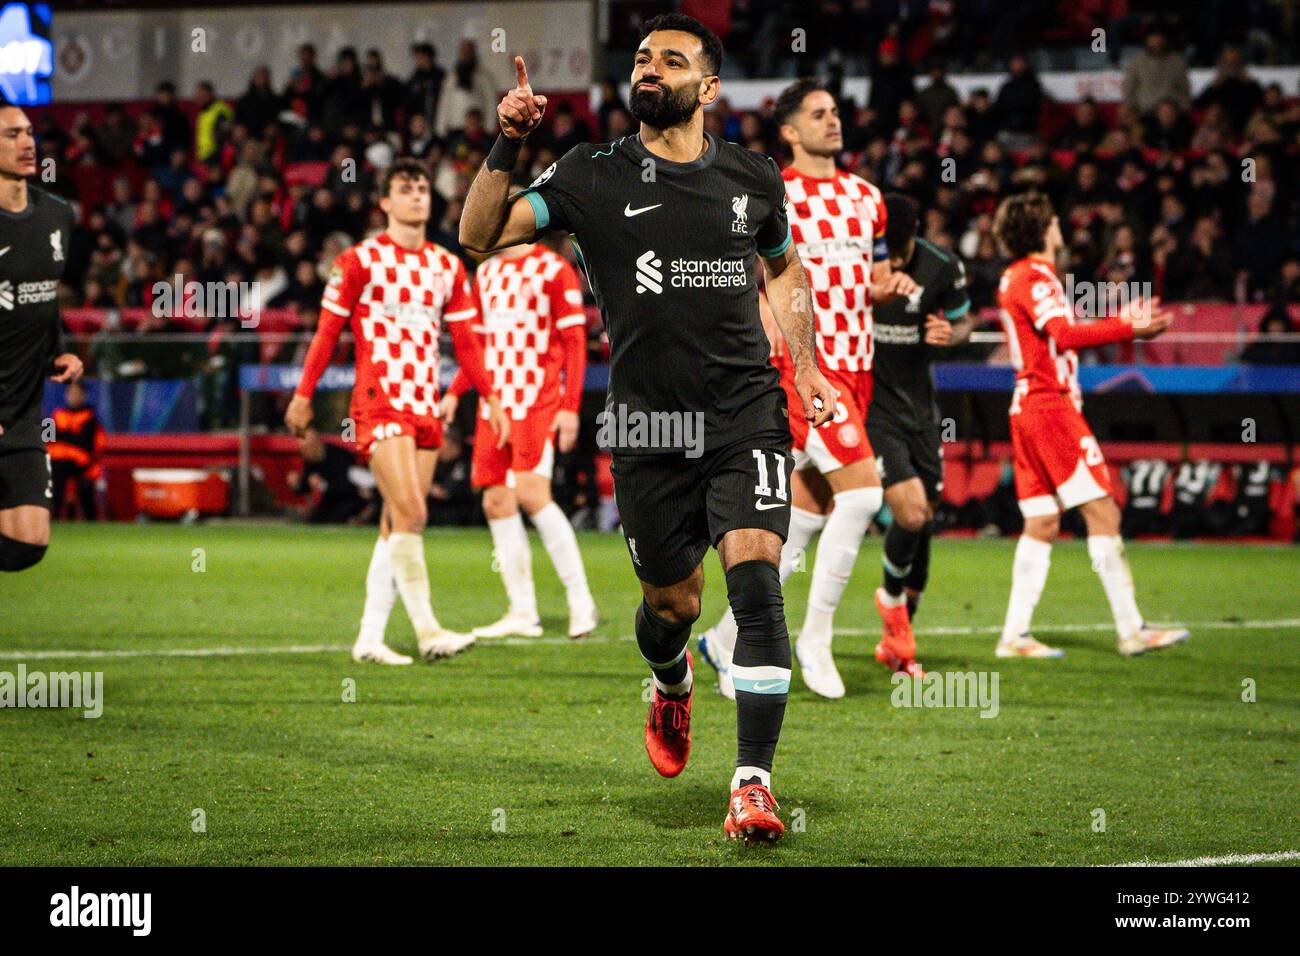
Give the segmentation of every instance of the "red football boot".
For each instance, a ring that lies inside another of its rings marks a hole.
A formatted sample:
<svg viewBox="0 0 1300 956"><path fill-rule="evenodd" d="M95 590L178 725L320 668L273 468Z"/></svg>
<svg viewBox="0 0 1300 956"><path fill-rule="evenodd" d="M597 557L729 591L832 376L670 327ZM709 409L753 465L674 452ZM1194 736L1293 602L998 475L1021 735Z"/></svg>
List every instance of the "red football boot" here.
<svg viewBox="0 0 1300 956"><path fill-rule="evenodd" d="M724 820L724 831L729 839L741 839L748 845L772 844L779 840L786 830L775 812L779 807L768 789L762 785L756 783L740 787L732 793L727 814Z"/></svg>
<svg viewBox="0 0 1300 956"><path fill-rule="evenodd" d="M676 700L662 696L657 686L654 687L644 733L646 750L652 764L662 776L673 777L681 773L687 762L691 747L690 725L693 684L692 691L684 699ZM693 658L688 650L686 657L688 668L693 676Z"/></svg>
<svg viewBox="0 0 1300 956"><path fill-rule="evenodd" d="M924 673L916 658L916 645L906 604L890 607L881 600L885 590L879 588L875 595L875 603L883 623L882 639L875 648L875 658L894 671L906 673L915 678L923 677Z"/></svg>

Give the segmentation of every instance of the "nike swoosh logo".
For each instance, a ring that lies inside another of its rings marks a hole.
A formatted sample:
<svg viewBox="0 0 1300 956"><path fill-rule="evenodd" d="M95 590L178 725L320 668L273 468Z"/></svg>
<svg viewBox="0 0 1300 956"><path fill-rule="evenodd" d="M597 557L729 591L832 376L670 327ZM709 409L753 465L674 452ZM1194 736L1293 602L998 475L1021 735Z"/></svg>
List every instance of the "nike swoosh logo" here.
<svg viewBox="0 0 1300 956"><path fill-rule="evenodd" d="M664 204L657 204L639 208L635 210L630 207L630 203L625 205L624 213L625 217L633 217L642 213L661 207Z"/></svg>
<svg viewBox="0 0 1300 956"><path fill-rule="evenodd" d="M755 506L757 510L770 510L774 508L784 507L784 502L770 502L756 501Z"/></svg>
<svg viewBox="0 0 1300 956"><path fill-rule="evenodd" d="M2 256L9 251L11 247L7 246L0 250L0 256Z"/></svg>
<svg viewBox="0 0 1300 956"><path fill-rule="evenodd" d="M756 682L753 686L754 692L765 692L780 687L783 682L781 681L770 681L766 682Z"/></svg>

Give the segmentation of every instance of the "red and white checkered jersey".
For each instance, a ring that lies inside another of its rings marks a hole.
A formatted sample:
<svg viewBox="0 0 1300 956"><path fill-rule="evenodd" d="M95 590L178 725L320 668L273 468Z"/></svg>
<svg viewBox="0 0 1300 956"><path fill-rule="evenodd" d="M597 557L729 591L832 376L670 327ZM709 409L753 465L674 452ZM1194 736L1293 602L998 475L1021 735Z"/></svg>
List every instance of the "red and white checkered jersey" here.
<svg viewBox="0 0 1300 956"><path fill-rule="evenodd" d="M336 259L322 302L322 327L329 350L310 350L297 393L309 396L331 355L338 331L348 321L355 340L356 375L353 399L364 404L386 400L394 409L420 416L436 415L440 369L439 340L443 322L452 323L474 319L478 313L462 261L440 245L428 242L415 252L398 246L386 232L351 247Z"/></svg>
<svg viewBox="0 0 1300 956"><path fill-rule="evenodd" d="M886 210L881 190L854 174L838 171L830 178L809 177L788 166L783 172L789 201L788 212L792 236L808 276L813 295L817 326L817 343L823 368L844 371L870 370L873 350L870 280L873 261L885 256Z"/></svg>
<svg viewBox="0 0 1300 956"><path fill-rule="evenodd" d="M1055 340L1046 331L1047 323L1055 319L1073 325L1074 317L1066 302L1064 289L1052 266L1043 259L1025 258L1010 264L1001 277L998 294L1000 314L1017 380L1015 410L1021 396L1043 392L1068 395L1077 409L1082 410L1082 398L1077 376L1078 356L1072 349L1059 349Z"/></svg>
<svg viewBox="0 0 1300 956"><path fill-rule="evenodd" d="M522 256L497 255L480 264L473 279L483 321L474 329L483 335L485 363L502 404L513 420L523 420L532 408L557 405L562 393L561 369L572 375L565 355L574 348L585 350L585 315L580 280L574 268L560 255L538 243ZM561 333L567 329L581 330L576 342L565 342ZM574 382L574 389L564 388L564 393L580 395L581 382Z"/></svg>

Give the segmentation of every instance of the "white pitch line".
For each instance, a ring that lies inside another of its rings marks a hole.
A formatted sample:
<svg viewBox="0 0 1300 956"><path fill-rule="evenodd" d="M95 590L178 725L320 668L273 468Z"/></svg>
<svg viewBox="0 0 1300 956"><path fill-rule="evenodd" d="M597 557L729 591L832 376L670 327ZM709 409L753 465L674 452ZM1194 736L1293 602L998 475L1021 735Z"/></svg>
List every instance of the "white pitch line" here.
<svg viewBox="0 0 1300 956"><path fill-rule="evenodd" d="M1231 854L1220 856L1206 856L1169 862L1145 860L1117 864L1111 864L1107 866L1128 868L1141 867L1209 867L1253 864L1300 860L1300 851L1293 851L1253 854Z"/></svg>
<svg viewBox="0 0 1300 956"><path fill-rule="evenodd" d="M41 649L0 651L0 660L155 658L193 658L338 653L351 651L351 645L334 644L330 645L226 646L195 648L48 650ZM610 637L595 635L576 640L562 637L524 638L520 637L481 638L475 643L490 646L577 646L635 641L635 634ZM1277 620L1178 622L1192 631L1258 629L1300 630L1300 619ZM943 626L916 629L916 634L924 636L976 636L1002 633L1000 625L982 626ZM1114 623L1044 625L1038 629L1041 633L1060 632L1106 632L1114 630ZM835 628L835 634L846 636L871 636L879 633L878 629L862 628Z"/></svg>
<svg viewBox="0 0 1300 956"><path fill-rule="evenodd" d="M1239 621L1168 622L1168 626L1177 626L1197 630L1282 629L1300 629L1300 619L1283 619L1281 620ZM918 635L949 636L964 636L1001 633L1002 625L980 626L941 626L930 628L918 628L913 631ZM1114 630L1114 622L1099 623L1047 624L1036 625L1035 630L1045 633L1052 632L1105 632ZM879 634L879 628L835 628L835 634L850 636L869 636Z"/></svg>
<svg viewBox="0 0 1300 956"><path fill-rule="evenodd" d="M291 645L287 646L255 646L241 647L225 646L205 648L115 649L87 650L45 650L0 652L0 659L10 660L76 658L131 658L154 657L160 658L209 657L286 654L311 654L350 651L351 645Z"/></svg>

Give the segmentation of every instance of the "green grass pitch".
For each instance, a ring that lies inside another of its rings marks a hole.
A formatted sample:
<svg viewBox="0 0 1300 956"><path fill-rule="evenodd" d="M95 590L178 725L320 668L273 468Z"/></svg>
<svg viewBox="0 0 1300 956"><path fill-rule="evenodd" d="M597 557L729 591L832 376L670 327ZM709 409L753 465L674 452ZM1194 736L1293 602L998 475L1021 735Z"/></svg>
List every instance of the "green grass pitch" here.
<svg viewBox="0 0 1300 956"><path fill-rule="evenodd" d="M1001 710L992 720L973 709L907 709L892 707L890 675L872 660L880 539L866 541L837 624L836 653L850 696L839 702L821 701L794 679L774 780L784 819L803 824L776 848L748 850L723 840L721 827L734 753L734 707L712 691L711 671L699 661L692 761L679 779L662 780L650 768L642 746L644 668L629 635L639 594L621 538L579 536L604 622L592 641L568 642L562 591L534 535L534 570L549 640L485 644L449 662L400 668L356 665L349 658L373 536L368 530L268 526L64 526L41 566L0 580L0 670L98 670L104 674L104 712L97 721L68 710L0 709L0 864L664 864L1077 865L1300 850L1296 795L1300 762L1300 559L1288 548L1137 543L1129 547L1141 606L1150 619L1189 621L1193 639L1172 651L1127 661L1116 655L1105 599L1080 542L1058 544L1035 632L1068 650L1063 661L999 661L991 653L1007 596L1012 548L1008 541L942 540L935 544L932 586L917 621L922 661L930 671L997 671ZM463 629L495 619L505 606L485 530L437 530L426 536L436 610L447 625ZM724 606L723 575L710 554L702 629ZM786 592L792 630L801 619L810 575L799 573ZM414 640L399 604L387 639L405 650ZM343 701L348 679L355 680L355 702ZM211 657L161 654L197 648ZM1258 699L1242 700L1248 677Z"/></svg>

